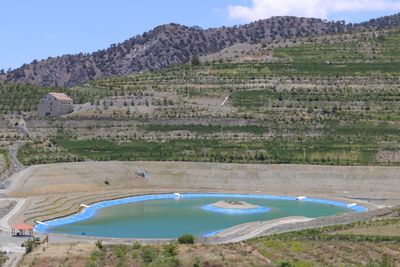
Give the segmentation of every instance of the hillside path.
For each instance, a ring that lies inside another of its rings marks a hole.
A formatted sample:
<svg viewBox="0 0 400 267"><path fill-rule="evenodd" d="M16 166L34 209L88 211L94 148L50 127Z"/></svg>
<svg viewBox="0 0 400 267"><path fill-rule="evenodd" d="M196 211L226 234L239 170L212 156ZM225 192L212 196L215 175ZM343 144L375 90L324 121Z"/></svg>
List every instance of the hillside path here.
<svg viewBox="0 0 400 267"><path fill-rule="evenodd" d="M12 173L15 173L21 171L23 168L24 170L24 165L18 160L17 156L19 148L22 146L22 143L19 141L12 145L10 149L10 153L12 169Z"/></svg>

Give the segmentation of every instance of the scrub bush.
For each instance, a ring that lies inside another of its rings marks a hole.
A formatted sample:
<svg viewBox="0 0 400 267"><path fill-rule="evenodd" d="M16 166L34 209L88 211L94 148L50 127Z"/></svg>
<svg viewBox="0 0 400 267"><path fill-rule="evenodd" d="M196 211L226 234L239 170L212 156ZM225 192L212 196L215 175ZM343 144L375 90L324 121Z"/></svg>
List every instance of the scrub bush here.
<svg viewBox="0 0 400 267"><path fill-rule="evenodd" d="M181 244L192 244L194 243L194 239L195 239L193 235L191 234L185 234L183 235L178 238L178 242Z"/></svg>

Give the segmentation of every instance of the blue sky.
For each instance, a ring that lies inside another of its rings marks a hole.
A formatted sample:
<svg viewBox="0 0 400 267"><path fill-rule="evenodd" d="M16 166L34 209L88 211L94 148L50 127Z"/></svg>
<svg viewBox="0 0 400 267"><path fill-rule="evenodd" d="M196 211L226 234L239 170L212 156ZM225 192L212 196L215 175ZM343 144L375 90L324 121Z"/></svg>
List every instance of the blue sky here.
<svg viewBox="0 0 400 267"><path fill-rule="evenodd" d="M16 68L35 59L44 59L50 56L56 56L69 53L90 52L105 48L113 43L117 43L162 24L174 22L190 26L199 26L204 28L235 25L275 15L291 15L320 17L332 20L341 19L351 22L357 22L380 16L393 14L400 11L400 0L304 0L300 1L294 0L158 0L135 1L127 0L3 0L0 6L0 69Z"/></svg>

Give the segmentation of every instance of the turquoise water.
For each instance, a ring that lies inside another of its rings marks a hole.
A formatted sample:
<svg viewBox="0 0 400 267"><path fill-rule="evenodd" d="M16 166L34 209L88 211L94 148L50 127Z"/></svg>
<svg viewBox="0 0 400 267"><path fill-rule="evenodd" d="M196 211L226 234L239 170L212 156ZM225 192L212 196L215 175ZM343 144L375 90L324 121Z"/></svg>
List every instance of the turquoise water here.
<svg viewBox="0 0 400 267"><path fill-rule="evenodd" d="M249 222L269 220L291 216L304 216L313 218L333 215L348 212L351 210L341 207L303 201L281 200L262 199L252 198L207 197L201 198L150 200L114 206L98 209L93 216L85 220L53 227L49 228L47 232L102 237L131 238L175 238L185 233L189 233L200 236L236 225ZM221 200L244 201L256 205L269 208L269 212L254 214L236 214L232 215L219 213L203 210L202 206L219 201Z"/></svg>

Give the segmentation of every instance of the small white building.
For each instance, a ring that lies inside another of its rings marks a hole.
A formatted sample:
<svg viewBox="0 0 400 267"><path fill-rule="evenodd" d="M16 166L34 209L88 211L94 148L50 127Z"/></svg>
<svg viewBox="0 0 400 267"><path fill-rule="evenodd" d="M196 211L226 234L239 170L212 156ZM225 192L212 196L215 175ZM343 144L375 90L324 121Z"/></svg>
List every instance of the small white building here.
<svg viewBox="0 0 400 267"><path fill-rule="evenodd" d="M39 116L59 116L68 114L72 112L73 110L73 99L64 93L54 93L50 92L43 96L38 106L38 110Z"/></svg>

